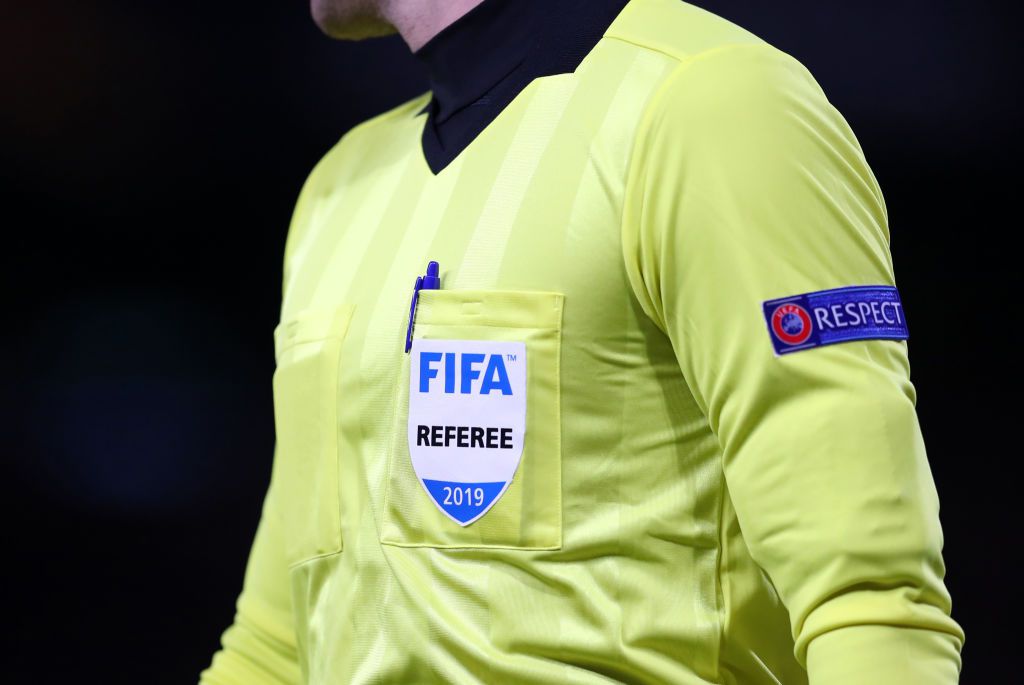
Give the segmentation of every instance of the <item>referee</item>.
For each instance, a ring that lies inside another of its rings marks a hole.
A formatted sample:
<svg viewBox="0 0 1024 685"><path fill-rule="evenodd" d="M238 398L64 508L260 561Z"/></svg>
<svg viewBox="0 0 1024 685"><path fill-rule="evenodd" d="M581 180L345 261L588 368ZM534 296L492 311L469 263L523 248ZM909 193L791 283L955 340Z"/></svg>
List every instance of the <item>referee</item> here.
<svg viewBox="0 0 1024 685"><path fill-rule="evenodd" d="M208 685L413 683L946 684L958 682L963 631L950 616L937 498L916 416L907 355L908 324L894 283L884 198L849 127L802 64L749 32L678 0L312 0L314 18L333 37L356 38L398 31L430 72L431 92L354 128L315 167L298 200L285 251L283 300L273 380L277 442L273 473L235 618L202 681Z"/></svg>

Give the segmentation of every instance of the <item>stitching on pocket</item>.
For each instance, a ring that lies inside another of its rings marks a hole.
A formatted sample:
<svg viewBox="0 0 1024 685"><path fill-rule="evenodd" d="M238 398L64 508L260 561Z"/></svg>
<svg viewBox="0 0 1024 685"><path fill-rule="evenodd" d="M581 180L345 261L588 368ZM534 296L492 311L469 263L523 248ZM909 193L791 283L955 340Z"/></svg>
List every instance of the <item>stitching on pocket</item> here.
<svg viewBox="0 0 1024 685"><path fill-rule="evenodd" d="M288 489L282 509L286 534L289 538L287 561L289 567L343 551L340 467L336 430L338 385L341 350L355 310L354 305L344 304L332 309L302 312L275 327L275 344L278 367L275 373L275 423L278 447L273 473L278 486ZM300 419L316 414L314 425ZM315 345L303 354L300 345ZM283 364L292 350L297 357Z"/></svg>

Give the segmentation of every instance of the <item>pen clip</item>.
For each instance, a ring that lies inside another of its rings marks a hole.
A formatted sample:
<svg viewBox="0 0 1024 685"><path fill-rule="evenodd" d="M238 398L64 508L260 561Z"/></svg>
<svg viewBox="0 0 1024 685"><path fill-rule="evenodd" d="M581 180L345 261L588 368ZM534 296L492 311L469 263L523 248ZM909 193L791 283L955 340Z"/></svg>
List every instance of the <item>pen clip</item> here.
<svg viewBox="0 0 1024 685"><path fill-rule="evenodd" d="M411 348L412 342L413 327L416 309L417 307L419 294L423 284L423 276L418 276L415 281L413 294L410 306L410 310L405 345L405 353L409 353Z"/></svg>
<svg viewBox="0 0 1024 685"><path fill-rule="evenodd" d="M406 354L410 351L412 343L413 328L420 290L435 290L440 289L440 283L439 264L435 261L430 261L427 266L426 275L417 277L414 287L414 292L411 301L405 348Z"/></svg>

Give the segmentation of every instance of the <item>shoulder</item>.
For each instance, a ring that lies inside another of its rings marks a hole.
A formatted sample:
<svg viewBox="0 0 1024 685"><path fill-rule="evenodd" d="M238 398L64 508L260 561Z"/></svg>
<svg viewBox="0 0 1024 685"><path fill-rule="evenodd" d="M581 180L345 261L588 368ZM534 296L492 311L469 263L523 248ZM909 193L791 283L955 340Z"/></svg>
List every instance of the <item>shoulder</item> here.
<svg viewBox="0 0 1024 685"><path fill-rule="evenodd" d="M344 134L320 160L308 176L302 188L294 210L285 248L286 269L295 247L304 239L311 216L320 202L335 195L352 182L355 176L372 174L373 168L382 166L408 152L410 139L418 139L423 123L417 115L429 101L430 93L425 93L357 125Z"/></svg>
<svg viewBox="0 0 1024 685"><path fill-rule="evenodd" d="M344 134L314 168L306 185L317 187L322 180L330 179L332 185L341 182L355 170L364 171L366 164L374 159L382 160L386 158L390 150L408 150L404 145L409 137L419 137L423 122L416 115L429 103L430 93L425 93L357 125Z"/></svg>
<svg viewBox="0 0 1024 685"><path fill-rule="evenodd" d="M604 38L628 43L636 50L657 52L667 57L671 63L660 80L649 102L646 124L650 125L677 117L681 114L706 117L709 124L722 115L769 110L787 101L792 106L796 101L810 102L817 106L827 103L824 93L808 70L796 58L777 48L753 33L717 15L680 0L632 0L608 30Z"/></svg>
<svg viewBox="0 0 1024 685"><path fill-rule="evenodd" d="M633 136L633 150L629 186L663 164L690 165L697 163L748 165L755 159L811 158L829 147L857 156L859 146L841 114L833 107L809 70L796 58L736 24L680 0L631 0L604 37L627 44L635 51L656 52L669 63L653 85Z"/></svg>
<svg viewBox="0 0 1024 685"><path fill-rule="evenodd" d="M684 60L692 56L729 45L757 44L765 42L749 31L717 15L680 0L631 0L608 29L604 38L624 41L640 48L660 52L677 60Z"/></svg>

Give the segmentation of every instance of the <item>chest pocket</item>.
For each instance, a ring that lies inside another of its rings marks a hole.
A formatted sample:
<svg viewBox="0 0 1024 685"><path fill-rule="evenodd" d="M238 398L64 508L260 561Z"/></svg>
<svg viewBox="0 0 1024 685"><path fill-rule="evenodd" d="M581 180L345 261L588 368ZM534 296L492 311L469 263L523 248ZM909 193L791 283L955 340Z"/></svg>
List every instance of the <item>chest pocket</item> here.
<svg viewBox="0 0 1024 685"><path fill-rule="evenodd" d="M341 349L354 308L348 304L332 310L303 312L293 319L282 322L274 332L277 365L273 379L273 385L277 447L273 477L282 507L286 537L286 554L289 565L342 550L339 484L337 418L339 360Z"/></svg>
<svg viewBox="0 0 1024 685"><path fill-rule="evenodd" d="M560 377L560 356L563 295L555 293L507 291L433 290L421 292L415 320L414 339L422 349L484 349L525 352L525 428L522 432L522 453L510 481L484 514L460 526L457 509L477 497L484 501L484 491L474 486L459 488L455 482L447 489L413 466L410 443L420 450L415 433L417 420L409 427L410 370L415 366L412 353L404 355L397 387L395 423L393 427L381 533L383 544L444 548L500 548L529 550L558 549L562 541ZM480 375L472 382L453 378L460 370L458 357L434 350L436 365L429 368L423 384L436 383L439 391L451 393L484 390L475 384L492 380L496 386L501 378L480 354ZM473 426L448 426L424 427L424 445L471 444ZM479 424L487 422L486 412L475 412L470 408L463 417L455 417L447 423ZM502 435L498 428L493 434L481 435L479 445L502 447ZM515 373L510 370L510 388L516 385ZM508 441L515 440L514 430L509 428ZM447 364L456 367L449 377ZM483 449L478 458L489 458Z"/></svg>

